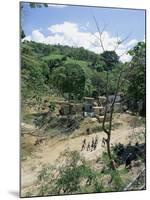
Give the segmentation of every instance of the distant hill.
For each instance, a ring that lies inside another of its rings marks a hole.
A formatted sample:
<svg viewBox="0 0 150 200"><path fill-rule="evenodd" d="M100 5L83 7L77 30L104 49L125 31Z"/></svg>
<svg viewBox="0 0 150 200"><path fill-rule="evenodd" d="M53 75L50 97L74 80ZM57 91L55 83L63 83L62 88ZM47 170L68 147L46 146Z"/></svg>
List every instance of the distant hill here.
<svg viewBox="0 0 150 200"><path fill-rule="evenodd" d="M96 54L83 48L78 48L66 46L58 45L48 45L40 43L25 41L21 43L21 74L22 82L21 86L22 92L22 96L23 100L29 99L33 96L43 96L49 94L53 95L57 93L53 86L52 81L52 76L54 71L58 68L66 65L67 64L76 64L80 66L84 72L86 81L84 95L92 96L94 91L104 92L104 83L106 63L106 58L101 55Z"/></svg>

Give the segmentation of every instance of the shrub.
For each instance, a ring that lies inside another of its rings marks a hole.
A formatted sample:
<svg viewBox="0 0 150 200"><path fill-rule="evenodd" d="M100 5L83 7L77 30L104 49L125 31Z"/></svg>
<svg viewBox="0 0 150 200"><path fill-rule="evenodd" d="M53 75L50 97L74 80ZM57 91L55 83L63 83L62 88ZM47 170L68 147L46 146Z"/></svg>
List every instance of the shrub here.
<svg viewBox="0 0 150 200"><path fill-rule="evenodd" d="M59 166L55 167L51 166L42 169L38 177L38 181L40 182L39 187L39 195L63 194L86 193L84 192L86 192L88 188L92 188L92 192L98 192L102 191L103 188L98 178L100 178L100 174L97 173L93 170L90 167L86 162L80 155L79 152L75 151L64 151L60 156L60 157L57 162L59 162Z"/></svg>

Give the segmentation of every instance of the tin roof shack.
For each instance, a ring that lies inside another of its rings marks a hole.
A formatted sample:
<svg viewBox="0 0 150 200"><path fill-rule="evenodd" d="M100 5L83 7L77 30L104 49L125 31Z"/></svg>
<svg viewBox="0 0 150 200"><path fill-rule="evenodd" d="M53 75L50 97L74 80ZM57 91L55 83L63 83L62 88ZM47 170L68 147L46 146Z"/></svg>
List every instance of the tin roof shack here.
<svg viewBox="0 0 150 200"><path fill-rule="evenodd" d="M115 95L109 95L108 98L108 102L111 103L114 101ZM120 96L122 95L117 95L115 101L115 103L117 103L121 102L122 97Z"/></svg>
<svg viewBox="0 0 150 200"><path fill-rule="evenodd" d="M87 116L92 117L94 116L93 103L94 105L94 98L88 97L84 97L83 108L83 113L84 117L89 117Z"/></svg>
<svg viewBox="0 0 150 200"><path fill-rule="evenodd" d="M56 107L60 107L57 109L59 110L59 114L63 115L67 115L71 114L73 115L77 113L82 115L83 109L83 105L80 103L76 103L65 101L58 101L55 103L59 106Z"/></svg>
<svg viewBox="0 0 150 200"><path fill-rule="evenodd" d="M114 106L114 112L119 113L120 111L121 113L123 109L122 108L122 102L121 104L122 100L122 96L121 95L117 95L116 98ZM107 107L109 108L107 109L109 113L111 108L111 107L113 100L114 102L115 95L109 95L108 97L108 101L109 103Z"/></svg>

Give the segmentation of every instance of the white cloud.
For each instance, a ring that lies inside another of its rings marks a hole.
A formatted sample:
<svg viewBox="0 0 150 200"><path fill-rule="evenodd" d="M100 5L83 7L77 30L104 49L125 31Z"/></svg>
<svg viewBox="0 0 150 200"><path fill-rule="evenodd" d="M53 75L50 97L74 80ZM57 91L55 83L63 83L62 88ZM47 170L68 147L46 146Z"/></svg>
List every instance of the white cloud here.
<svg viewBox="0 0 150 200"><path fill-rule="evenodd" d="M127 43L127 47L130 47L135 45L139 42L135 39L133 39Z"/></svg>
<svg viewBox="0 0 150 200"><path fill-rule="evenodd" d="M120 59L123 63L128 62L133 58L131 56L125 52L128 51L124 48L120 49L117 49L116 52L119 57L120 55Z"/></svg>
<svg viewBox="0 0 150 200"><path fill-rule="evenodd" d="M79 31L78 29L78 25L74 23L66 22L62 23L64 24L59 24L53 25L47 29L53 33L62 33L69 36L70 35L75 34Z"/></svg>
<svg viewBox="0 0 150 200"><path fill-rule="evenodd" d="M32 36L31 36L34 41L41 42L42 43L43 42L44 44L45 40L45 39L44 35L39 31L41 30L35 30L32 32Z"/></svg>
<svg viewBox="0 0 150 200"><path fill-rule="evenodd" d="M120 59L123 63L131 61L132 57L128 54L124 54L126 55L123 55Z"/></svg>
<svg viewBox="0 0 150 200"><path fill-rule="evenodd" d="M93 33L82 31L81 32L81 28L79 28L78 24L70 22L65 22L62 24L56 24L49 27L48 29L50 33L46 38L44 35L40 30L34 30L31 35L26 37L24 40L30 40L28 41L34 40L32 41L39 42L49 44L58 44L71 46L78 47L83 47L96 53L100 53L104 52L100 45L100 42L98 38L99 37L99 33L97 32ZM127 48L130 48L134 46L138 41L134 39L133 39L128 42L129 43L123 44L122 44L117 48L116 52L120 57L121 55L120 59L122 62L126 62L131 60L131 56L125 53ZM118 38L113 36L109 33L105 31L102 36L103 44L105 48L105 50L114 50L117 44L117 41L120 40L121 42L121 38Z"/></svg>

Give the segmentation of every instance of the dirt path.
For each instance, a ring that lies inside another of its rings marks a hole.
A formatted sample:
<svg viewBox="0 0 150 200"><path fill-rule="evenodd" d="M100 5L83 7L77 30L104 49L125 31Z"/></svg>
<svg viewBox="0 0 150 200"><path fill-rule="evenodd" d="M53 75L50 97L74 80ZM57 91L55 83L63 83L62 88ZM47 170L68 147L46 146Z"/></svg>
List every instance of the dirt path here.
<svg viewBox="0 0 150 200"><path fill-rule="evenodd" d="M102 147L101 144L102 139L105 135L104 131L99 133L93 134L86 136L79 136L75 138L72 138L68 137L67 139L63 140L59 140L56 138L50 139L45 142L47 143L43 143L39 145L37 145L35 151L24 161L22 161L21 168L21 175L22 181L21 179L22 195L23 195L32 188L37 179L38 173L42 168L42 167L47 165L50 164L54 164L56 160L63 151L68 148L72 151L72 150L76 150L80 151L83 139L86 138L86 142L91 142L93 136L94 138L97 134L98 140L97 150L91 152L85 150L81 151L81 155L83 155L84 156L86 160L96 160L102 153L105 149L105 147ZM114 144L119 142L124 144L128 144L130 137L129 137L132 133L133 131L131 127L127 126L127 122L124 122L123 125L114 131L112 131L112 136L111 143ZM27 136L27 138L31 143L33 142L34 144L34 139L31 140L30 136ZM136 131L140 132L142 128L139 127ZM32 127L28 127L29 129Z"/></svg>

